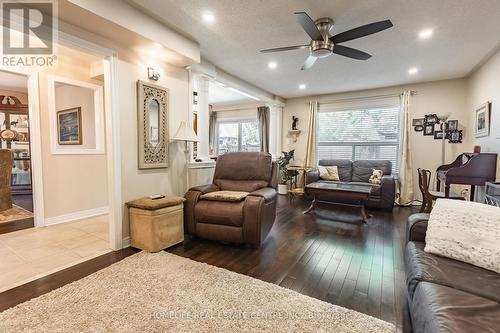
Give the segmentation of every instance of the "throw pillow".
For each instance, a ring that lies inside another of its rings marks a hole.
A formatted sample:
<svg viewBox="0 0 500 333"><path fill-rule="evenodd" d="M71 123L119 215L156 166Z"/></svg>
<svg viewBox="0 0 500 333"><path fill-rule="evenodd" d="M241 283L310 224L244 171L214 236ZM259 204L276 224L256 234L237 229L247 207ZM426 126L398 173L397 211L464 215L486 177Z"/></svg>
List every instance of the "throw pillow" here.
<svg viewBox="0 0 500 333"><path fill-rule="evenodd" d="M326 180L339 181L338 168L337 166L318 166L318 169L320 174L320 178Z"/></svg>
<svg viewBox="0 0 500 333"><path fill-rule="evenodd" d="M496 272L500 274L500 208L474 202L445 199L438 199L431 213L427 230L425 251L467 263Z"/></svg>
<svg viewBox="0 0 500 333"><path fill-rule="evenodd" d="M203 199L215 201L223 201L238 202L244 200L249 193L250 192L228 191L216 191L214 192L210 192L202 195L200 198Z"/></svg>

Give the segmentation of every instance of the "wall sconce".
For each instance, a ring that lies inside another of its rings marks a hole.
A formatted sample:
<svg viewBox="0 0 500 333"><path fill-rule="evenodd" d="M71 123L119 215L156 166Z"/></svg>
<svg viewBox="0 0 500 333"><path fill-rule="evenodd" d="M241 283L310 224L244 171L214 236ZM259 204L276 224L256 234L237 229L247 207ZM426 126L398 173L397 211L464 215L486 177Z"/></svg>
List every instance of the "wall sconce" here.
<svg viewBox="0 0 500 333"><path fill-rule="evenodd" d="M158 80L160 76L159 71L153 67L148 67L147 70L148 74L148 78L151 80L158 81Z"/></svg>

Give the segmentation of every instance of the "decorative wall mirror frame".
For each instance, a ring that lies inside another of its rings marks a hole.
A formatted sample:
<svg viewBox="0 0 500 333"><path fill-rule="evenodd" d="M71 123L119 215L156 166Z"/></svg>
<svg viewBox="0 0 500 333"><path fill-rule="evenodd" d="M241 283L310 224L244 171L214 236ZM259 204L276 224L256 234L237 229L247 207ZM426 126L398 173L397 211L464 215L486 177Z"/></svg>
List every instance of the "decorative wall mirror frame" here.
<svg viewBox="0 0 500 333"><path fill-rule="evenodd" d="M169 103L168 89L160 86L139 80L137 83L138 109L138 169L168 168L168 142L169 138L168 131L168 107Z"/></svg>

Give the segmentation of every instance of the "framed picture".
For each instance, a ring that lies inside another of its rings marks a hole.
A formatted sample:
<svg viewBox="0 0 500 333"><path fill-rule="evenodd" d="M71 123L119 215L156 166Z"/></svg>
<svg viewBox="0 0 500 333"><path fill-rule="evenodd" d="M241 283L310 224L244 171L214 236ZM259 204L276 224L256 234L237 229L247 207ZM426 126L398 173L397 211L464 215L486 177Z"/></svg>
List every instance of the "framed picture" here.
<svg viewBox="0 0 500 333"><path fill-rule="evenodd" d="M489 136L490 132L490 103L488 102L476 109L475 128L475 137L482 137Z"/></svg>
<svg viewBox="0 0 500 333"><path fill-rule="evenodd" d="M415 131L418 132L422 132L424 130L424 126L422 125L416 125L414 128Z"/></svg>
<svg viewBox="0 0 500 333"><path fill-rule="evenodd" d="M434 131L435 125L434 123L426 123L424 126L423 135L428 136L432 136L434 135Z"/></svg>
<svg viewBox="0 0 500 333"><path fill-rule="evenodd" d="M440 122L439 117L435 114L428 114L430 115L425 115L424 122L426 124L439 124Z"/></svg>
<svg viewBox="0 0 500 333"><path fill-rule="evenodd" d="M450 120L446 123L448 123L448 131L451 131L458 130L458 120Z"/></svg>
<svg viewBox="0 0 500 333"><path fill-rule="evenodd" d="M437 131L434 131L434 139L438 140L442 140L443 138L443 131L441 130Z"/></svg>
<svg viewBox="0 0 500 333"><path fill-rule="evenodd" d="M463 132L464 131L460 130L449 131L449 139L448 137L449 143L462 143L463 136Z"/></svg>
<svg viewBox="0 0 500 333"><path fill-rule="evenodd" d="M69 108L71 109L62 110L57 112L57 125L58 145L82 145L82 128L81 111L81 107Z"/></svg>
<svg viewBox="0 0 500 333"><path fill-rule="evenodd" d="M423 118L417 118L412 120L412 125L415 126L423 126L425 122L425 119Z"/></svg>

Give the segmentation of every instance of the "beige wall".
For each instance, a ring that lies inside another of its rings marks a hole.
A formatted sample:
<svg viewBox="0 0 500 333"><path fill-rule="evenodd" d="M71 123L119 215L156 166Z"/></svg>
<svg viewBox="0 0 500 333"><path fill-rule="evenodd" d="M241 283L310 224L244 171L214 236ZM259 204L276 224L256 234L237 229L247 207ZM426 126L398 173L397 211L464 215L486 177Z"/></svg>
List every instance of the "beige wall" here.
<svg viewBox="0 0 500 333"><path fill-rule="evenodd" d="M302 163L305 157L308 121L308 101L313 100L323 101L339 99L392 94L396 94L406 90L413 90L417 92L411 99L411 118L423 118L424 115L433 113L440 114L451 113L450 119L459 119L460 129L464 129L466 139L471 135L468 125L469 117L467 110L467 81L463 79L456 79L418 84L362 91L291 99L286 101L283 125L283 150L296 149L296 164ZM429 136L423 136L422 132L412 132L412 159L415 170L419 167L434 170L441 164L441 142ZM446 143L446 162L451 162L457 155L466 150L468 144L450 144ZM296 143L293 143L287 131L291 128L292 116L299 117L298 129L302 131ZM419 194L416 171L414 175L415 193Z"/></svg>
<svg viewBox="0 0 500 333"><path fill-rule="evenodd" d="M72 213L108 206L106 154L88 155L52 155L50 147L51 138L49 133L50 123L49 117L48 82L48 76L53 75L99 85L104 83L90 78L90 64L96 60L94 57L59 46L58 65L54 68L40 72L39 78L40 96L40 106L42 145L42 158L44 193L45 218L50 218Z"/></svg>
<svg viewBox="0 0 500 333"><path fill-rule="evenodd" d="M56 112L73 108L79 107L81 108L82 130L82 144L77 146L78 148L87 149L92 149L96 148L95 110L94 103L94 91L88 88L75 86L73 85L56 83L55 92L55 104ZM57 149L72 149L76 146L68 145L61 145L57 144Z"/></svg>
<svg viewBox="0 0 500 333"><path fill-rule="evenodd" d="M474 145L481 145L482 152L491 152L500 153L500 50L481 66L469 77L467 110L469 115L469 122L471 125L471 132L468 137L469 149L470 151ZM490 133L489 137L477 138L474 137L473 129L475 124L475 109L486 102L491 102L491 122ZM497 166L497 180L500 179L500 159Z"/></svg>
<svg viewBox="0 0 500 333"><path fill-rule="evenodd" d="M160 169L138 170L137 125L137 109L136 84L137 80L147 81L147 65L133 64L119 60L118 65L118 86L120 117L122 190L122 198L124 203L128 201L153 194L178 195L183 195L187 184L186 163L183 143L173 142L169 143L169 167ZM181 121L187 121L190 100L189 93L188 74L185 69L173 67L163 67L161 77L156 84L169 89L169 126L170 136L174 135ZM129 226L128 211L123 204L123 237L129 236Z"/></svg>

